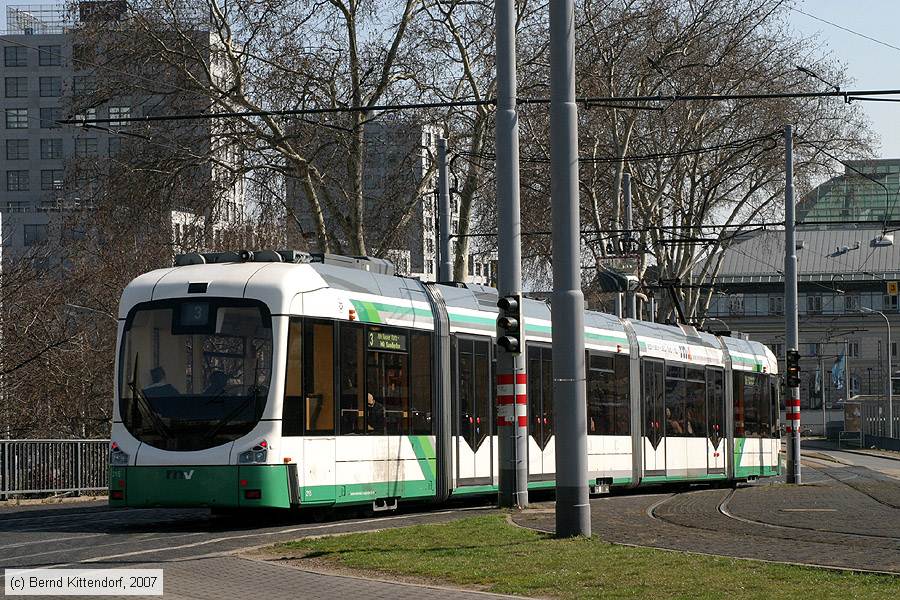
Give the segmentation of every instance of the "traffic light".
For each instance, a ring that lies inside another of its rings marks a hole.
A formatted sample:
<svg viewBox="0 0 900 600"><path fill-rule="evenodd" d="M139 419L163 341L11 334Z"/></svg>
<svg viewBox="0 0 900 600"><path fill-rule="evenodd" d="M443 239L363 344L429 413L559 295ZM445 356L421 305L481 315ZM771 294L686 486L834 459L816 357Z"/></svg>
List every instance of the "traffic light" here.
<svg viewBox="0 0 900 600"><path fill-rule="evenodd" d="M786 387L791 388L795 388L800 386L800 355L798 350L788 350L786 354Z"/></svg>
<svg viewBox="0 0 900 600"><path fill-rule="evenodd" d="M522 339L522 320L520 314L521 296L513 295L501 297L496 306L500 309L497 321L497 344L511 354L517 354L521 353Z"/></svg>

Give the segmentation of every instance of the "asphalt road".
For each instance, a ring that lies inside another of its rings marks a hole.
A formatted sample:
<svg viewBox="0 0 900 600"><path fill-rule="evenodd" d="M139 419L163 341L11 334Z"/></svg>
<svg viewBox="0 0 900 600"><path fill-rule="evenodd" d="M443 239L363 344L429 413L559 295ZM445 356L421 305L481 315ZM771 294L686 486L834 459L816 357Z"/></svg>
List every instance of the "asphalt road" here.
<svg viewBox="0 0 900 600"><path fill-rule="evenodd" d="M305 599L344 596L398 598L418 598L423 596L423 588L393 582L383 582L317 574L236 556L244 550L305 537L446 521L493 509L477 506L467 506L356 518L344 511L332 522L313 522L300 515L289 516L256 514L244 517L213 517L204 509L110 509L103 503L81 503L48 507L0 509L0 568L66 567L71 568L164 568L166 598L231 598L248 589L257 590L268 599L295 598L301 589ZM485 598L484 594L428 589L427 595L437 598Z"/></svg>
<svg viewBox="0 0 900 600"><path fill-rule="evenodd" d="M900 479L900 453L895 453L897 457L883 457L873 453L866 453L853 450L840 450L834 449L834 445L827 442L816 440L812 441L802 440L801 445L801 452L824 455L834 458L838 462L853 466L863 467Z"/></svg>

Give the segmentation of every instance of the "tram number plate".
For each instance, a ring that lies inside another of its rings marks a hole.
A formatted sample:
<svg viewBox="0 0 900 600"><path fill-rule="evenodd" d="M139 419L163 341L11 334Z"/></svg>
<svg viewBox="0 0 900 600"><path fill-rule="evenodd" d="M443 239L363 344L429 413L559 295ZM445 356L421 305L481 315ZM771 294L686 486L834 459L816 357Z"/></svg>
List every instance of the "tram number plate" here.
<svg viewBox="0 0 900 600"><path fill-rule="evenodd" d="M399 351L407 351L407 343L406 336L402 334L382 332L378 331L368 331L368 346L372 349Z"/></svg>

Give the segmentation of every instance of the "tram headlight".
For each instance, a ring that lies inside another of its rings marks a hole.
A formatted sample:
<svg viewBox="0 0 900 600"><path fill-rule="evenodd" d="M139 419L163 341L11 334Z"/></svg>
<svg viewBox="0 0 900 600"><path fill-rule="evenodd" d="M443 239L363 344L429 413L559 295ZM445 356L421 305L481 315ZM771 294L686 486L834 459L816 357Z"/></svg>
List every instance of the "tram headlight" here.
<svg viewBox="0 0 900 600"><path fill-rule="evenodd" d="M129 455L123 451L115 441L110 443L109 464L112 466L127 466L129 462Z"/></svg>
<svg viewBox="0 0 900 600"><path fill-rule="evenodd" d="M268 445L265 439L257 445L239 455L239 464L254 464L267 463Z"/></svg>

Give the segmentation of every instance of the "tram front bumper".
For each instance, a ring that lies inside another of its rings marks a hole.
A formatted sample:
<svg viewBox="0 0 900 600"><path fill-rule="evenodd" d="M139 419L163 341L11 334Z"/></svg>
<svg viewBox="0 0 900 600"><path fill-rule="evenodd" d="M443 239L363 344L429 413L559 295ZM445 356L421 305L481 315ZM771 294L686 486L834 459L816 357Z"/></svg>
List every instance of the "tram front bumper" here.
<svg viewBox="0 0 900 600"><path fill-rule="evenodd" d="M296 504L296 492L292 493L290 478L292 474L286 465L251 465L193 466L114 466L109 468L109 505L115 507L203 507L226 508L290 508L293 500Z"/></svg>

